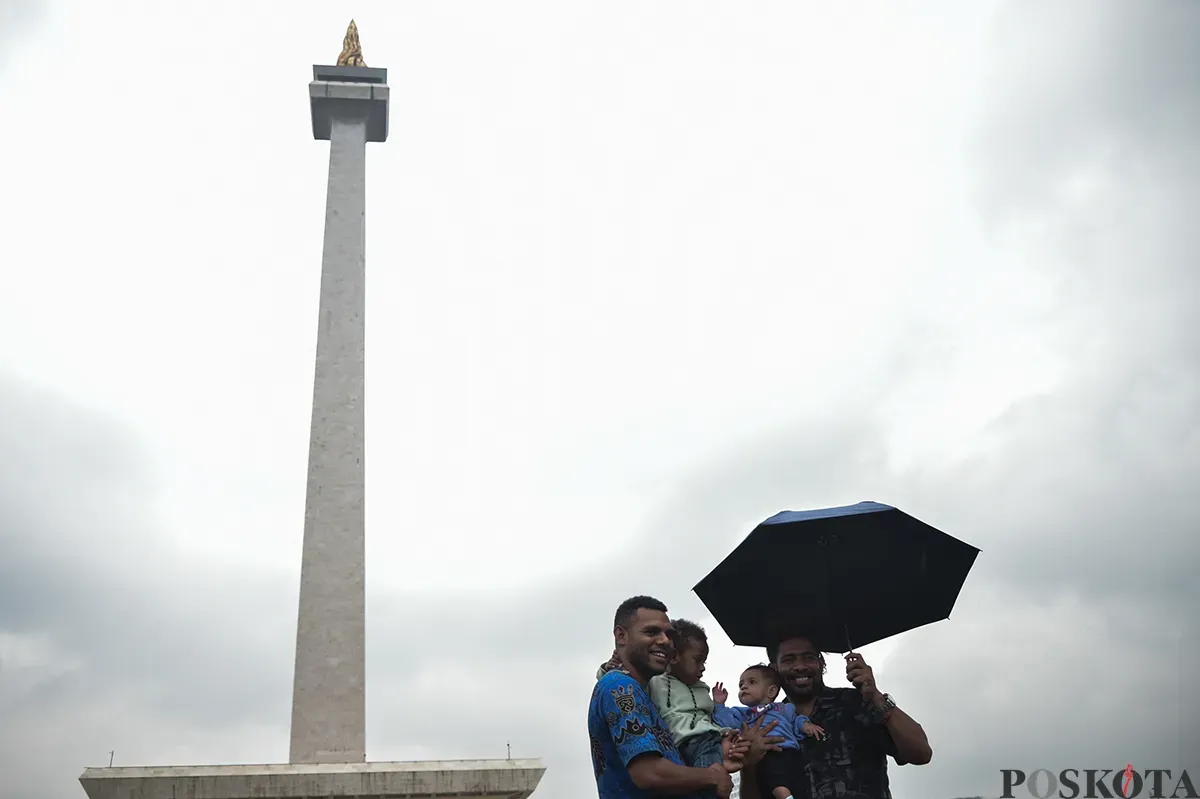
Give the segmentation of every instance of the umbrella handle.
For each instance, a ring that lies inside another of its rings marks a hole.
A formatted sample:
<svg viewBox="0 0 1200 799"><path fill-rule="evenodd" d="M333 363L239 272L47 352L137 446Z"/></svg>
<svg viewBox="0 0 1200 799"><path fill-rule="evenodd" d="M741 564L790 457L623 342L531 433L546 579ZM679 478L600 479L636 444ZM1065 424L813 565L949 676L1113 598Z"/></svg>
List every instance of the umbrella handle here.
<svg viewBox="0 0 1200 799"><path fill-rule="evenodd" d="M848 661L852 657L862 658L855 652L852 644L850 634L847 626L844 626L846 637L847 650L844 656Z"/></svg>

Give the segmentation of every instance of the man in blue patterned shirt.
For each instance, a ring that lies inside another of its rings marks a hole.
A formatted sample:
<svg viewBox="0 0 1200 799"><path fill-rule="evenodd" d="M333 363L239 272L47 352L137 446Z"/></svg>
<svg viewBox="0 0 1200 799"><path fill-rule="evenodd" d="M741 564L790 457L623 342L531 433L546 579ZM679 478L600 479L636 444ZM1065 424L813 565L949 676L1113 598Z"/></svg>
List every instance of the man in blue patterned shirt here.
<svg viewBox="0 0 1200 799"><path fill-rule="evenodd" d="M610 671L596 682L589 707L588 726L593 764L600 799L648 799L665 796L693 799L715 796L727 799L732 791L731 774L739 769L738 759L745 747L726 742L726 762L705 768L685 767L667 726L646 691L650 678L666 671L673 650L668 634L671 628L665 605L652 597L638 596L621 603L614 618L614 643L622 668Z"/></svg>

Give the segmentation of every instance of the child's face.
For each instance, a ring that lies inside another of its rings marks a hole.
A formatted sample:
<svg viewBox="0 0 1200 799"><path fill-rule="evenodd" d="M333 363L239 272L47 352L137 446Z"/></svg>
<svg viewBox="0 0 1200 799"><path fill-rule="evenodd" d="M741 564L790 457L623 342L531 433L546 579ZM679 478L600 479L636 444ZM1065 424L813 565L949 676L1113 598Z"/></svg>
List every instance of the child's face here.
<svg viewBox="0 0 1200 799"><path fill-rule="evenodd" d="M742 673L739 682L739 701L745 706L751 707L767 704L776 700L780 688L767 679L765 675L758 669L748 669Z"/></svg>
<svg viewBox="0 0 1200 799"><path fill-rule="evenodd" d="M701 679L703 675L708 654L708 648L706 644L695 642L684 642L682 651L677 652L671 666L670 673L686 685L693 685Z"/></svg>

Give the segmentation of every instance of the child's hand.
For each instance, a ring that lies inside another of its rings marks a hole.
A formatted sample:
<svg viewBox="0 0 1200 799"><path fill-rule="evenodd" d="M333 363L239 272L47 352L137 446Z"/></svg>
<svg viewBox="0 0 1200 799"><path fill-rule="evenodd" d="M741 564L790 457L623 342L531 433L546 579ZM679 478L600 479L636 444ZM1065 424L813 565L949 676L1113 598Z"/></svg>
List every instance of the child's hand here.
<svg viewBox="0 0 1200 799"><path fill-rule="evenodd" d="M728 700L728 693L721 682L716 682L712 690L713 701L717 704L722 705Z"/></svg>
<svg viewBox="0 0 1200 799"><path fill-rule="evenodd" d="M721 746L724 768L731 774L741 769L744 759L750 748L750 742L741 740L732 734L723 738Z"/></svg>
<svg viewBox="0 0 1200 799"><path fill-rule="evenodd" d="M821 726L815 724L810 721L806 721L801 725L801 729L804 734L817 740L824 740L826 736L825 731Z"/></svg>

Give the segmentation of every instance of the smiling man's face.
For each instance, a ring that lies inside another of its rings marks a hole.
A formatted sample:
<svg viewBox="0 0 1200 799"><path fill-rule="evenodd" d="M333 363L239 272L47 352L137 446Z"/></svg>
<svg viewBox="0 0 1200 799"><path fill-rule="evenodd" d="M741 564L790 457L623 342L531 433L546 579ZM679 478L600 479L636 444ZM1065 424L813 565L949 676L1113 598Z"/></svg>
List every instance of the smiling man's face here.
<svg viewBox="0 0 1200 799"><path fill-rule="evenodd" d="M822 657L809 640L802 638L792 638L781 642L774 665L783 680L785 692L794 701L802 701L813 697L823 686L822 672L823 668Z"/></svg>
<svg viewBox="0 0 1200 799"><path fill-rule="evenodd" d="M638 610L628 626L617 630L617 646L623 650L625 662L645 679L664 673L671 659L672 645L668 635L671 629L669 618L664 612L642 608Z"/></svg>

